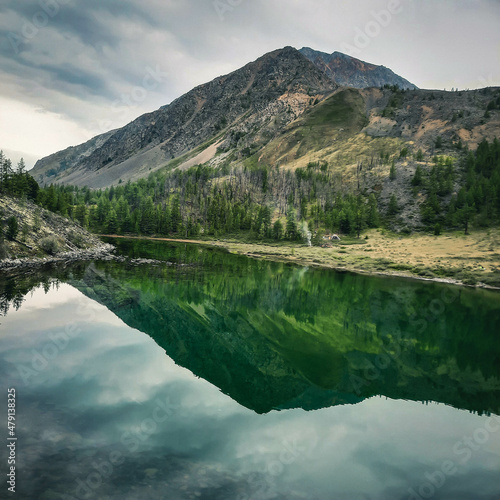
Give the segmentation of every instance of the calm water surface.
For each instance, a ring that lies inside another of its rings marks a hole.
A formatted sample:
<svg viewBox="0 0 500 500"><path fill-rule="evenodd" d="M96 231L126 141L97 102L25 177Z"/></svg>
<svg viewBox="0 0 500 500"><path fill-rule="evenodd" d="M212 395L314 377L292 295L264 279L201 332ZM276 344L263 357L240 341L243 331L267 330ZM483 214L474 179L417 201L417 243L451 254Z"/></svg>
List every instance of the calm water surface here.
<svg viewBox="0 0 500 500"><path fill-rule="evenodd" d="M156 259L162 263L98 262L54 268L27 275L0 279L1 308L0 331L1 421L6 421L7 388L14 387L17 395L17 497L23 499L421 499L500 499L500 294L425 282L367 277L258 261L194 246L124 240L117 242L118 252L128 257ZM0 471L7 472L7 455L3 445ZM6 483L2 484L0 498L9 498Z"/></svg>

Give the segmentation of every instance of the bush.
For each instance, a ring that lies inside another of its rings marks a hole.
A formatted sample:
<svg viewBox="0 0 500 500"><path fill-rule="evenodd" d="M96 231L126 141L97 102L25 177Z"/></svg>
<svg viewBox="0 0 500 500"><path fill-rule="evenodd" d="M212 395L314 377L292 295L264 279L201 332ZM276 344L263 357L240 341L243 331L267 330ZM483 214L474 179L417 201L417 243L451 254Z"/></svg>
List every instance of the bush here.
<svg viewBox="0 0 500 500"><path fill-rule="evenodd" d="M40 240L39 245L42 250L51 255L55 255L59 250L59 243L57 239L53 236L49 236Z"/></svg>
<svg viewBox="0 0 500 500"><path fill-rule="evenodd" d="M85 243L84 239L81 234L77 233L74 231L70 231L68 235L68 238L70 242L79 248L83 248L85 247Z"/></svg>
<svg viewBox="0 0 500 500"><path fill-rule="evenodd" d="M15 239L17 235L19 230L18 223L16 217L12 216L7 220L7 229L6 234L7 238L11 241Z"/></svg>
<svg viewBox="0 0 500 500"><path fill-rule="evenodd" d="M8 250L3 240L0 239L0 260L8 257Z"/></svg>

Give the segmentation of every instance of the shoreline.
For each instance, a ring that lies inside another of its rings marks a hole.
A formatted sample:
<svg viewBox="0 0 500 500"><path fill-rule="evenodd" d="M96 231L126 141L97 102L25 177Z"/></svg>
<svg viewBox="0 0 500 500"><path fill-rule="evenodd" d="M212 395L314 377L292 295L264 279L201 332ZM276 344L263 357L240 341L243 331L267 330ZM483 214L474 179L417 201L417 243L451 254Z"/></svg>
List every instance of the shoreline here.
<svg viewBox="0 0 500 500"><path fill-rule="evenodd" d="M467 283L462 280L447 276L433 275L434 268L423 266L418 270L425 275L415 273L405 269L398 269L399 264L395 260L373 259L363 256L356 255L355 250L361 245L340 246L341 250L348 248L352 251L340 250L335 254L335 248L308 247L299 245L275 245L260 243L245 243L232 240L198 240L140 236L106 235L95 235L104 238L168 242L210 246L216 248L222 248L233 254L242 255L255 259L260 259L323 269L330 269L339 272L349 272L369 276L388 277L410 279L498 291L500 287L482 282L479 277L476 283ZM105 260L118 258L112 254L115 248L112 244L104 243L91 248L66 252L52 256L44 257L29 257L14 259L7 259L0 261L0 275L15 271L36 269L45 265L62 264L95 260ZM452 272L452 268L447 271Z"/></svg>
<svg viewBox="0 0 500 500"><path fill-rule="evenodd" d="M397 263L391 262L384 265L385 269L367 269L357 265L348 265L337 262L320 262L303 257L294 255L296 253L300 254L302 250L307 250L312 247L288 246L275 246L253 243L242 243L234 241L208 240L196 240L169 238L159 238L143 236L98 235L102 237L121 239L132 239L148 241L159 241L203 245L226 249L230 253L246 256L250 258L267 260L323 269L329 269L341 272L350 272L370 276L403 278L476 288L500 291L500 287L486 284L479 281L474 284L465 283L461 280L450 277L430 276L422 276L415 273L397 271L388 267ZM270 250L285 249L293 253L291 255L284 255ZM319 252L324 251L326 256L329 250L314 246ZM376 264L372 261L371 266ZM428 268L429 273L433 270Z"/></svg>
<svg viewBox="0 0 500 500"><path fill-rule="evenodd" d="M103 243L102 244L91 248L71 251L58 254L53 256L43 257L25 257L21 258L0 260L0 276L4 273L26 269L31 270L45 265L54 264L64 264L94 260L102 260L108 258L113 258L112 253L115 247L111 244Z"/></svg>

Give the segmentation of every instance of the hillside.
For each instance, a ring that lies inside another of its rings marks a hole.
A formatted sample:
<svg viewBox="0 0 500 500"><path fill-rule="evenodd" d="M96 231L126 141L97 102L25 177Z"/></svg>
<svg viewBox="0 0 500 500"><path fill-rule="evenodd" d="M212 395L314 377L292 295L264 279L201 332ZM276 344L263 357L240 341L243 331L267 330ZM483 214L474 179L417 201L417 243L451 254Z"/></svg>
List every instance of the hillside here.
<svg viewBox="0 0 500 500"><path fill-rule="evenodd" d="M405 146L411 154L421 150L425 158L430 159L436 154L449 154L459 157L460 148L475 149L484 138L490 141L500 136L500 113L493 109L485 119L485 111L489 103L500 97L500 89L494 88L471 91L453 92L421 90L404 91L371 88L362 90L352 89L340 89L332 96L307 110L301 117L284 128L280 136L267 144L258 152L258 162L263 164L278 165L288 168L306 167L310 162L327 162L331 170L342 173L344 181L356 175L356 169L360 163L370 164L370 172L383 154L398 157ZM442 145L436 149L436 142Z"/></svg>
<svg viewBox="0 0 500 500"><path fill-rule="evenodd" d="M375 165L381 155L397 156L406 147L410 153L416 154L420 149L427 160L435 154L450 154L455 157L461 154L459 148L475 149L484 138L490 141L500 136L500 114L496 107L487 112L488 106L500 97L500 89L496 88L455 92L420 90L401 91L393 88L346 89L340 88L312 99L299 92L293 97L286 95L296 104L302 99L300 108L283 108L283 102L276 106L284 112L273 116L268 105L262 113L256 112L250 117L237 121L187 152L169 161L164 155L164 144L152 147L121 162L97 169L92 168L88 162L116 146L118 151L124 149L117 135L130 135L130 140L137 140L139 134L132 133L138 126L135 122L117 133L83 160L55 176L47 176L44 169L39 165L31 172L38 181L71 184L96 188L119 184L119 181L136 180L164 167L167 171L178 168L182 170L200 164L216 167L227 165L242 165L251 160L251 164L274 165L290 169L307 166L311 162L326 162L333 171L342 172L343 181L354 178L359 163ZM196 142L191 135L178 134L172 143L182 139ZM413 163L407 171L411 176L417 165ZM53 162L43 161L44 168ZM436 148L436 141L441 142L441 148ZM206 131L203 140L211 133ZM208 123L214 120L207 117Z"/></svg>
<svg viewBox="0 0 500 500"><path fill-rule="evenodd" d="M0 198L0 223L6 238L0 238L0 268L9 267L17 263L8 261L11 259L30 259L29 263L38 263L35 258L53 257L57 255L64 255L67 260L83 258L88 252L88 256L108 250L98 237L90 233L74 222L66 218L44 209L28 200L20 200L3 194ZM18 231L14 238L7 236L8 222L13 216L17 223Z"/></svg>
<svg viewBox="0 0 500 500"><path fill-rule="evenodd" d="M368 88L338 87L329 76L291 46L268 54L239 70L197 88L162 109L142 117L112 134L89 154L55 176L40 178L55 184L41 192L39 202L47 208L68 215L99 234L133 234L189 238L231 236L256 240L302 242L322 246L324 233L360 237L364 230L381 228L407 235L420 230L440 235L442 230L464 231L494 227L500 225L500 88L452 92L401 88L395 85ZM85 146L88 152L95 143Z"/></svg>
<svg viewBox="0 0 500 500"><path fill-rule="evenodd" d="M37 161L35 166L30 173L36 175L39 181L46 178L49 179L61 174L70 169L90 155L97 149L101 147L117 130L113 130L103 134L99 135L80 145L68 148L64 150L55 153Z"/></svg>
<svg viewBox="0 0 500 500"><path fill-rule="evenodd" d="M62 183L94 187L104 187L122 180L140 178L163 166L170 160L191 152L195 155L197 147L217 143L222 140L230 126L258 130L261 140L265 142L275 135L280 128L297 118L311 102L335 90L338 86L294 48L287 47L265 55L231 74L217 78L209 83L201 85L169 104L152 113L145 114L126 126L113 133L87 156L76 158L60 155L57 160L61 166L50 174L43 167L48 161L44 159L37 163L32 174L40 184Z"/></svg>

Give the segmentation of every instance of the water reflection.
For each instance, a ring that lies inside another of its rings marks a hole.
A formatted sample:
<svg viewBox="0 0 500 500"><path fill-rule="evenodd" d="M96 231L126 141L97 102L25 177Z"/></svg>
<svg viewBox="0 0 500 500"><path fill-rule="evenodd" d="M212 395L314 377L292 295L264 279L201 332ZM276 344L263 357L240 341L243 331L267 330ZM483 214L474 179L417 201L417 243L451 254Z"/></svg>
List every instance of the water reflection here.
<svg viewBox="0 0 500 500"><path fill-rule="evenodd" d="M253 261L216 252L180 247L166 248L153 245L124 251L168 260L175 265L135 266L113 263L88 264L2 281L2 295L7 303L25 297L20 308L11 308L0 327L0 362L2 378L20 391L19 428L24 440L20 478L21 498L320 498L409 498L411 487L417 491L446 460L452 460L457 470L439 490L439 498L496 498L500 493L497 476L500 460L500 433L490 432L485 442L473 449L460 441L484 428L494 417L480 416L444 405L419 401L435 401L478 412L498 409L498 295L397 280L377 280Z"/></svg>

